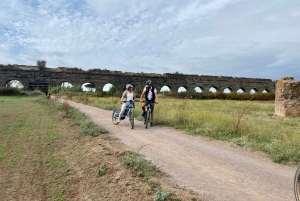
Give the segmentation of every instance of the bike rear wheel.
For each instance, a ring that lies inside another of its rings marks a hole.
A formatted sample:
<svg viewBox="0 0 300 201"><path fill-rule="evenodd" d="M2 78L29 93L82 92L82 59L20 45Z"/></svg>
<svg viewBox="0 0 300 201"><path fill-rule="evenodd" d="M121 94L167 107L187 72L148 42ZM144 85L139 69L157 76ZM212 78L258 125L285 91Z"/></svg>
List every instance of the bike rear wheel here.
<svg viewBox="0 0 300 201"><path fill-rule="evenodd" d="M133 110L132 108L129 112L129 120L131 125L131 129L135 128L134 127L134 115Z"/></svg>
<svg viewBox="0 0 300 201"><path fill-rule="evenodd" d="M117 125L119 122L118 123L119 115L119 111L118 110L114 110L112 114L112 120L113 124Z"/></svg>
<svg viewBox="0 0 300 201"><path fill-rule="evenodd" d="M294 192L296 200L296 201L300 201L300 166L299 166L296 171L294 179Z"/></svg>
<svg viewBox="0 0 300 201"><path fill-rule="evenodd" d="M149 123L150 115L150 109L148 109L145 116L145 127L147 128Z"/></svg>

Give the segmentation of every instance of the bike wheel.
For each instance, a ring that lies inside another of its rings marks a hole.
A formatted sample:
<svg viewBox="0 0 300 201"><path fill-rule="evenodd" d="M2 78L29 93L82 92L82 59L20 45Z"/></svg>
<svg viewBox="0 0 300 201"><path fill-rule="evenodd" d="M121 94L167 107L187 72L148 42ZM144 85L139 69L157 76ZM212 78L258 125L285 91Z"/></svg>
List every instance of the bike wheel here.
<svg viewBox="0 0 300 201"><path fill-rule="evenodd" d="M134 115L133 110L132 108L129 112L129 119L131 126L132 130L134 127Z"/></svg>
<svg viewBox="0 0 300 201"><path fill-rule="evenodd" d="M296 201L300 201L300 166L299 166L296 171L294 179L294 192L296 200Z"/></svg>
<svg viewBox="0 0 300 201"><path fill-rule="evenodd" d="M118 123L119 115L119 111L118 110L114 110L112 114L112 120L113 124L117 125L119 122Z"/></svg>
<svg viewBox="0 0 300 201"><path fill-rule="evenodd" d="M145 127L147 128L149 123L150 115L150 110L148 109L145 116Z"/></svg>

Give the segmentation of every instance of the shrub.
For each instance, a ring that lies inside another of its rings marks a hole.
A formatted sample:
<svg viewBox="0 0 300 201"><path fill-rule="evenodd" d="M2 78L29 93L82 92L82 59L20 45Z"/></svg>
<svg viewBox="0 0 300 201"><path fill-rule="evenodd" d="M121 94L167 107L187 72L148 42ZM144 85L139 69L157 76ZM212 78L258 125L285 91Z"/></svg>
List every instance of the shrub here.
<svg viewBox="0 0 300 201"><path fill-rule="evenodd" d="M0 87L0 95L20 95L22 94L20 89L11 87Z"/></svg>
<svg viewBox="0 0 300 201"><path fill-rule="evenodd" d="M154 194L153 199L155 201L164 201L168 199L172 194L172 192L168 190L165 191L160 189Z"/></svg>

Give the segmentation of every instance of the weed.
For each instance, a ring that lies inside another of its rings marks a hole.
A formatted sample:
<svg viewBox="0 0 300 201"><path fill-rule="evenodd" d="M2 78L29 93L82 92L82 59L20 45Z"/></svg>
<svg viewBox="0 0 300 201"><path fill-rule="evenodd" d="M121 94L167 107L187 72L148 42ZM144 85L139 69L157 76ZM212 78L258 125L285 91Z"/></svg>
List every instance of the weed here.
<svg viewBox="0 0 300 201"><path fill-rule="evenodd" d="M252 104L252 102L251 102L247 104L243 107L243 108L239 116L238 116L236 125L234 130L237 134L239 129L239 128L241 121L241 120L244 116L247 111L248 109L249 111L249 109Z"/></svg>
<svg viewBox="0 0 300 201"><path fill-rule="evenodd" d="M65 113L68 117L70 106L67 101L64 101L62 104L62 109Z"/></svg>
<svg viewBox="0 0 300 201"><path fill-rule="evenodd" d="M153 199L155 201L164 201L168 199L172 194L172 192L168 190L165 191L165 190L160 189L154 194Z"/></svg>
<svg viewBox="0 0 300 201"><path fill-rule="evenodd" d="M67 94L67 99L72 100L74 96L74 93L71 92Z"/></svg>
<svg viewBox="0 0 300 201"><path fill-rule="evenodd" d="M153 176L161 172L157 167L150 162L146 160L138 154L130 151L128 151L121 159L121 160L125 166L126 167L130 168L135 171L134 172L135 176L142 177Z"/></svg>
<svg viewBox="0 0 300 201"><path fill-rule="evenodd" d="M103 134L107 133L107 130L97 125L93 122L89 120L85 120L81 122L80 127L80 133L86 135L90 135L94 137L99 136L99 134Z"/></svg>
<svg viewBox="0 0 300 201"><path fill-rule="evenodd" d="M106 174L107 170L109 169L107 165L106 164L102 164L100 168L100 169L97 170L97 174L101 176Z"/></svg>
<svg viewBox="0 0 300 201"><path fill-rule="evenodd" d="M86 96L79 96L79 101L84 103L87 104L92 102L90 98Z"/></svg>

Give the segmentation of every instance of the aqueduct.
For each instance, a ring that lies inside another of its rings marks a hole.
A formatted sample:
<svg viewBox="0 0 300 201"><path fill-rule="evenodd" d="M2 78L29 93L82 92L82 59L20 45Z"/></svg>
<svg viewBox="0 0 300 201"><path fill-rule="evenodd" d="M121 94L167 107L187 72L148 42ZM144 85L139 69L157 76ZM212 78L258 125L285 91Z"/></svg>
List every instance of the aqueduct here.
<svg viewBox="0 0 300 201"><path fill-rule="evenodd" d="M203 92L207 92L212 87L221 92L228 88L232 92L236 92L241 89L244 92L249 92L254 89L257 92L261 92L265 91L270 92L275 92L275 82L270 79L236 77L222 76L213 76L203 75L172 73L157 74L153 73L138 73L93 69L85 71L77 68L68 68L64 67L52 68L47 68L41 69L37 66L15 65L0 65L0 86L5 87L11 80L16 80L22 83L25 88L29 88L30 83L47 83L48 86L53 87L59 86L65 82L71 83L74 86L81 86L86 83L91 83L95 85L97 90L102 91L104 86L107 84L111 84L115 86L117 90L123 90L125 85L129 83L133 84L136 89L141 89L144 87L147 80L151 79L158 90L165 86L169 87L170 91L175 92L181 87L183 87L188 91L194 91L198 86Z"/></svg>

